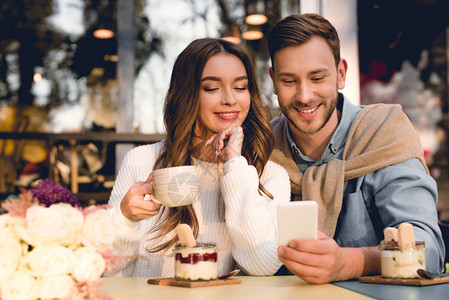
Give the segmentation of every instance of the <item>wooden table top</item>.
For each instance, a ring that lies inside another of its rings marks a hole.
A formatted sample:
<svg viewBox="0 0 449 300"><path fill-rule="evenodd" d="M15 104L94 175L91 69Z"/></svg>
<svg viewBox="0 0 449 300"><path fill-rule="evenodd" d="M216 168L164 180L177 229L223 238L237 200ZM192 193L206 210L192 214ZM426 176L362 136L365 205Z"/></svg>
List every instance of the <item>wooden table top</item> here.
<svg viewBox="0 0 449 300"><path fill-rule="evenodd" d="M108 296L115 300L162 299L167 300L171 299L182 300L212 299L213 300L227 299L238 300L259 299L280 300L299 299L303 300L308 299L372 299L361 294L331 284L315 285L311 285L294 276L271 276L265 277L243 276L236 276L243 281L240 284L192 288L169 286L160 286L147 283L148 278L107 278L102 286L102 291Z"/></svg>

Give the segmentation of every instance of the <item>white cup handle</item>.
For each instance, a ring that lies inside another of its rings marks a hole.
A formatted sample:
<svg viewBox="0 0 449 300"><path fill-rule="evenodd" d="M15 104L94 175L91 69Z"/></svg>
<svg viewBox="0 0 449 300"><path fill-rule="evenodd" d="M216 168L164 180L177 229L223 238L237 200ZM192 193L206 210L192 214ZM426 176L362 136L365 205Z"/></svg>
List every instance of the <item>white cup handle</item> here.
<svg viewBox="0 0 449 300"><path fill-rule="evenodd" d="M144 199L142 199L146 201L150 201L150 200L156 203L161 204L161 202L159 202L155 196L151 194L145 194Z"/></svg>

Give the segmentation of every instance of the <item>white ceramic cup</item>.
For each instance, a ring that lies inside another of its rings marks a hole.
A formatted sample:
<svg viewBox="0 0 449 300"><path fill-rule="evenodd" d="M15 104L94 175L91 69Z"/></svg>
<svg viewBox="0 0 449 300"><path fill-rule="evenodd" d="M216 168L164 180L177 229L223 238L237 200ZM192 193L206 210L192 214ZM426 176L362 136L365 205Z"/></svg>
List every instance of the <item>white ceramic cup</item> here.
<svg viewBox="0 0 449 300"><path fill-rule="evenodd" d="M155 197L151 195L149 198L167 207L173 207L186 206L191 204L199 192L197 170L196 166L180 166L176 167L172 167L154 170L152 173L153 185L155 192Z"/></svg>

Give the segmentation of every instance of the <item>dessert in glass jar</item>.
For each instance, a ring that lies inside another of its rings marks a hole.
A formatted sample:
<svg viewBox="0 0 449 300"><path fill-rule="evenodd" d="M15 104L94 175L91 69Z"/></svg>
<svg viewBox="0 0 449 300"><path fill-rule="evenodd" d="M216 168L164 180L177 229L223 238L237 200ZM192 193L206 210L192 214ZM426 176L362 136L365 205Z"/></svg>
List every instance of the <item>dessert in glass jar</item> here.
<svg viewBox="0 0 449 300"><path fill-rule="evenodd" d="M201 280L213 280L217 279L217 259L218 257L215 243L197 243L195 247L190 247L184 246L179 243L177 243L174 248L175 258L175 280L186 280L190 281Z"/></svg>
<svg viewBox="0 0 449 300"><path fill-rule="evenodd" d="M414 247L403 248L399 247L398 241L382 241L379 247L381 251L381 276L389 278L417 278L421 277L417 273L417 269L426 269L425 258L425 251L427 250L424 242L415 242Z"/></svg>

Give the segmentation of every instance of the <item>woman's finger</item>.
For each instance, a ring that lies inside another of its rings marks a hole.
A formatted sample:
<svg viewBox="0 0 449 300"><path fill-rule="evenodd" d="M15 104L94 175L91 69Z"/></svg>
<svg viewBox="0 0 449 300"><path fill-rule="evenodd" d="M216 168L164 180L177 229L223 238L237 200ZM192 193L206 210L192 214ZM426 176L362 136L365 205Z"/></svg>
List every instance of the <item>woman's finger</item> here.
<svg viewBox="0 0 449 300"><path fill-rule="evenodd" d="M153 202L156 206L158 208L162 205L159 201L154 195L150 194L145 194L144 199L142 200L149 201Z"/></svg>
<svg viewBox="0 0 449 300"><path fill-rule="evenodd" d="M145 181L146 182L139 182L135 184L131 187L129 191L130 191L132 195L137 195L142 197L143 198L145 194L153 194L154 192L153 184Z"/></svg>
<svg viewBox="0 0 449 300"><path fill-rule="evenodd" d="M153 179L152 181L152 173L150 173L148 177L145 181L145 183L149 183L147 184L152 183Z"/></svg>
<svg viewBox="0 0 449 300"><path fill-rule="evenodd" d="M123 212L126 217L130 219L135 221L139 221L158 214L161 205L156 203L152 201L148 201L144 200L144 197L133 196L125 202L122 201L121 206Z"/></svg>
<svg viewBox="0 0 449 300"><path fill-rule="evenodd" d="M212 144L215 140L217 138L217 134L213 134L206 142L206 145Z"/></svg>

